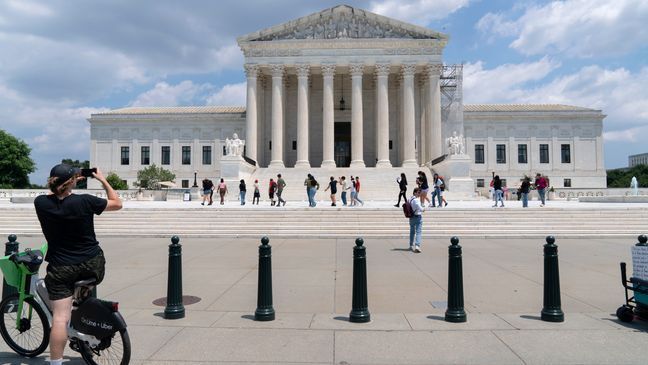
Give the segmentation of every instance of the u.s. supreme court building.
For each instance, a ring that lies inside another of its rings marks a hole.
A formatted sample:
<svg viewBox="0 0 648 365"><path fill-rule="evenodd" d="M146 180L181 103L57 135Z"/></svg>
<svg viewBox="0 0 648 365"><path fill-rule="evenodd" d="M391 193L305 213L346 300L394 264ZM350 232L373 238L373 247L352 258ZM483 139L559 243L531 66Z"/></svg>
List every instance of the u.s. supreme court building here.
<svg viewBox="0 0 648 365"><path fill-rule="evenodd" d="M515 188L524 175L533 176L538 172L548 176L553 187L595 188L607 186L603 155L602 122L605 116L601 111L585 107L549 104L464 105L462 95L462 65L444 65L442 56L448 35L345 5L341 5L238 38L238 43L245 57L245 73L247 77L247 98L245 106L216 106L123 108L93 115L88 119L91 125L91 164L105 171L113 171L133 186L139 170L152 164L174 171L179 186L191 187L195 178L258 179L264 183L279 172L300 186L306 173L311 172L323 183L329 176L358 175L375 188L364 189L367 198L379 198L385 191L394 192L393 179L404 171L413 182L416 171L423 169L428 175L437 172L445 177L450 192L467 197L488 184L494 171ZM235 140L243 149L231 148Z"/></svg>

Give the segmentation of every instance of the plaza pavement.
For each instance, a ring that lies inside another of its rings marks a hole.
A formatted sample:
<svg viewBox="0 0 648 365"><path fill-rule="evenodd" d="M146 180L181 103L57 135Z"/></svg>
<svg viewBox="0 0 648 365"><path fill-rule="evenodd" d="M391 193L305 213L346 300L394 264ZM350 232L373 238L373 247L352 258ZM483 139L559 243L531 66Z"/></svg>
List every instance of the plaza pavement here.
<svg viewBox="0 0 648 365"><path fill-rule="evenodd" d="M525 239L463 239L464 292L468 323L459 324L442 321L447 297L447 249L450 239L425 239L420 255L407 251L407 242L397 239L367 239L368 288L371 323L354 325L347 320L351 308L353 239L272 239L275 322L256 322L252 320L256 302L258 239L225 239L183 238L183 294L201 297L198 303L186 306L186 319L166 320L161 317L164 308L151 302L166 295L168 239L150 238L100 238L108 261L106 278L98 290L100 297L118 301L127 322L133 348L133 364L558 364L648 364L648 322L637 320L631 324L620 323L613 313L625 301L619 271L619 261L630 262L630 248L635 241L617 238L577 239L558 239L564 323L541 322L543 268L542 241ZM19 358L1 342L0 364L43 364L47 353L35 359ZM38 247L43 237L18 237L23 247ZM68 365L84 363L77 354L67 349Z"/></svg>

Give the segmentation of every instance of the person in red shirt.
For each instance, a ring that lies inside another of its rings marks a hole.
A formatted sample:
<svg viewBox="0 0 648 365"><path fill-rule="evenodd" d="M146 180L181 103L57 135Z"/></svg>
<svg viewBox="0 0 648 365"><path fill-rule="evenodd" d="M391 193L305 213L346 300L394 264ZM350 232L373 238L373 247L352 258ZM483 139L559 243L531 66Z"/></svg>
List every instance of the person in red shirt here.
<svg viewBox="0 0 648 365"><path fill-rule="evenodd" d="M269 197L271 202L271 206L274 206L275 204L275 192L277 187L277 183L271 178L270 177L269 186L269 191L268 189Z"/></svg>
<svg viewBox="0 0 648 365"><path fill-rule="evenodd" d="M539 173L537 173L534 185L535 185L536 189L541 200L541 207L544 207L545 203L545 195L547 184L547 182L545 178Z"/></svg>

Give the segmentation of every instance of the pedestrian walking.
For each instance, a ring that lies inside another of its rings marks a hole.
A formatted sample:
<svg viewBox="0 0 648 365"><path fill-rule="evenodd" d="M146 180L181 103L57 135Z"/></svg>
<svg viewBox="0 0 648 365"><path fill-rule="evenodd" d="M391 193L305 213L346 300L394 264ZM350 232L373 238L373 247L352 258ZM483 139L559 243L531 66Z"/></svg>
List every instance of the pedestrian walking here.
<svg viewBox="0 0 648 365"><path fill-rule="evenodd" d="M422 171L418 171L418 176L420 183L420 200L422 205L425 206L426 201L434 207L435 205L434 201L430 199L429 194L430 186L429 188L428 180L426 174Z"/></svg>
<svg viewBox="0 0 648 365"><path fill-rule="evenodd" d="M340 177L341 193L341 201L342 199L343 206L347 206L347 190L351 189L350 188L348 183L346 180L345 176L341 176L343 177Z"/></svg>
<svg viewBox="0 0 648 365"><path fill-rule="evenodd" d="M442 202L444 207L448 205L448 203L445 198L445 189L446 191L445 179L443 176L439 176L440 182L441 180L440 189L440 194Z"/></svg>
<svg viewBox="0 0 648 365"><path fill-rule="evenodd" d="M277 189L276 193L277 197L277 206L278 208L282 202L284 207L286 203L286 202L282 197L282 195L283 191L286 186L285 180L283 179L281 174L277 174Z"/></svg>
<svg viewBox="0 0 648 365"><path fill-rule="evenodd" d="M529 177L525 176L522 182L518 191L518 195L519 195L522 201L522 207L527 209L528 205L528 196L530 189L530 181Z"/></svg>
<svg viewBox="0 0 648 365"><path fill-rule="evenodd" d="M350 178L350 196L351 200L350 202L350 206L356 206L356 188L355 179L352 175Z"/></svg>
<svg viewBox="0 0 648 365"><path fill-rule="evenodd" d="M205 205L205 201L210 200L209 201L208 205L212 205L212 201L211 196L213 193L214 186L212 181L206 178L202 180L202 189L203 197L201 205Z"/></svg>
<svg viewBox="0 0 648 365"><path fill-rule="evenodd" d="M407 182L406 176L404 173L400 173L400 178L395 179L399 186L399 190L398 201L394 206L399 208L401 199L402 196L404 203L407 199L406 193L407 191L407 187L408 183Z"/></svg>
<svg viewBox="0 0 648 365"><path fill-rule="evenodd" d="M258 206L260 198L260 193L259 188L258 179L255 179L254 184L254 191L253 200L252 204L254 205L255 201Z"/></svg>
<svg viewBox="0 0 648 365"><path fill-rule="evenodd" d="M274 206L275 204L275 193L277 186L276 182L271 178L270 177L269 184L269 188L268 190L269 198L271 202L271 206Z"/></svg>
<svg viewBox="0 0 648 365"><path fill-rule="evenodd" d="M220 197L220 205L224 205L224 198L227 193L228 193L228 189L226 183L225 183L223 178L221 178L218 186L218 190Z"/></svg>
<svg viewBox="0 0 648 365"><path fill-rule="evenodd" d="M364 206L364 202L360 199L359 195L360 191L360 183L359 176L356 176L355 179L355 189L356 191L355 196L355 200L360 203L361 203L362 206Z"/></svg>
<svg viewBox="0 0 648 365"><path fill-rule="evenodd" d="M320 186L316 179L310 174L307 174L307 177L304 183L307 189L307 193L309 201L309 207L314 207L317 205L315 197L316 193Z"/></svg>
<svg viewBox="0 0 648 365"><path fill-rule="evenodd" d="M497 207L498 200L501 204L500 207L504 207L502 181L499 176L500 175L496 175L493 179L493 185L495 200L493 207Z"/></svg>
<svg viewBox="0 0 648 365"><path fill-rule="evenodd" d="M410 250L417 253L421 252L422 219L422 212L424 211L424 207L420 200L421 192L420 188L416 187L413 191L413 196L410 198L409 203L412 209L412 214L409 219L410 227L409 242L409 246Z"/></svg>
<svg viewBox="0 0 648 365"><path fill-rule="evenodd" d="M240 203L241 205L245 205L246 189L246 184L243 178L242 180L241 178L239 186L240 194Z"/></svg>
<svg viewBox="0 0 648 365"><path fill-rule="evenodd" d="M441 188L442 184L445 188L444 182L439 176L436 172L433 176L433 191L431 201L432 199L432 205L434 208L435 204L435 199L438 203L436 206L440 208L443 206L442 203L442 199L443 201Z"/></svg>
<svg viewBox="0 0 648 365"><path fill-rule="evenodd" d="M541 203L540 207L544 207L545 205L545 195L547 184L547 182L545 178L539 173L537 173L536 176L535 182L534 184L539 196Z"/></svg>
<svg viewBox="0 0 648 365"><path fill-rule="evenodd" d="M330 192L331 206L336 206L336 199L337 187L338 181L332 176L331 175L329 185L325 188L325 191L328 191L330 188Z"/></svg>

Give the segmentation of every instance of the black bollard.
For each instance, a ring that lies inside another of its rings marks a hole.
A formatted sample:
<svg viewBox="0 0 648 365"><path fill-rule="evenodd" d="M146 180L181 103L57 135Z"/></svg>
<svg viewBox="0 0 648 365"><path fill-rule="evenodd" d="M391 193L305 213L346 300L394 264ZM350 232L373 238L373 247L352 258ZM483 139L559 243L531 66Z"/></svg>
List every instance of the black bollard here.
<svg viewBox="0 0 648 365"><path fill-rule="evenodd" d="M13 234L8 236L8 241L5 245L5 251L4 255L7 256L19 251L19 243L15 240L17 240L17 236ZM7 284L5 279L3 277L3 282L2 297L3 299L12 294L17 293L17 288L14 287Z"/></svg>
<svg viewBox="0 0 648 365"><path fill-rule="evenodd" d="M557 322L564 322L564 314L561 308L560 281L559 276L558 248L555 244L555 238L547 235L544 247L544 289L543 308L541 314L542 321Z"/></svg>
<svg viewBox="0 0 648 365"><path fill-rule="evenodd" d="M275 319L275 312L273 307L272 284L271 251L271 247L269 244L269 238L265 236L261 239L261 243L259 249L258 289L257 306L254 317L255 321L271 321Z"/></svg>
<svg viewBox="0 0 648 365"><path fill-rule="evenodd" d="M354 248L353 254L354 258L353 265L353 277L352 300L352 308L349 318L350 322L359 323L365 323L370 321L370 313L368 309L367 281L366 262L366 249L363 245L364 242L362 238L357 238L355 241L356 246Z"/></svg>
<svg viewBox="0 0 648 365"><path fill-rule="evenodd" d="M172 243L169 247L168 274L167 301L164 313L164 319L180 319L185 317L185 309L183 305L182 282L182 247L179 243L179 237L174 235L171 239Z"/></svg>
<svg viewBox="0 0 648 365"><path fill-rule="evenodd" d="M451 238L451 244L449 248L448 285L448 306L445 315L445 321L456 323L467 322L467 316L464 307L462 263L462 249L459 243L459 238L455 236Z"/></svg>

